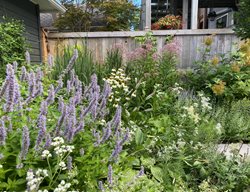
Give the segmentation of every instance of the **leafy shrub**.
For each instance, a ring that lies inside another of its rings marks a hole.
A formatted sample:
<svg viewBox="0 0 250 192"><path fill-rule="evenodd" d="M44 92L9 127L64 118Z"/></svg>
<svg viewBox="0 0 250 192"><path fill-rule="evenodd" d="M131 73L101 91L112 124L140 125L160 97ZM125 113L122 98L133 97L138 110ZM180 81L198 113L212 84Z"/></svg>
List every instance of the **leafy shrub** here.
<svg viewBox="0 0 250 192"><path fill-rule="evenodd" d="M239 4L239 8L238 12L235 13L236 21L235 27L234 29L238 36L244 39L250 38L250 28L248 24L249 23L250 15L250 1L248 0L241 0Z"/></svg>
<svg viewBox="0 0 250 192"><path fill-rule="evenodd" d="M182 20L181 16L170 15L166 15L165 17L160 18L157 22L152 24L151 29L154 30L165 30L163 29L167 30L182 29Z"/></svg>
<svg viewBox="0 0 250 192"><path fill-rule="evenodd" d="M100 65L94 62L92 54L86 47L82 46L78 46L77 49L77 60L75 60L72 64L72 68L76 73L79 79L80 80L86 85L90 83L91 78L90 78L93 73L100 75L101 73ZM57 56L54 60L54 63L52 67L51 65L52 71L52 78L56 80L57 80L59 76L66 68L69 62L74 51L74 49L70 47L67 47L62 50L58 50ZM70 74L66 74L65 81L65 83L70 78Z"/></svg>
<svg viewBox="0 0 250 192"><path fill-rule="evenodd" d="M211 55L211 45L213 42L213 36L205 37L204 44L204 48L201 55L202 55L201 60L196 61L196 65L193 71L189 72L187 81L186 85L188 85L190 89L194 89L195 91L199 91L203 90L208 94L216 96L218 99L222 99L231 100L236 99L249 98L250 94L250 68L248 64L248 57L249 53L250 53L248 49L250 46L248 42L244 43L239 50L235 53L226 57L223 55Z"/></svg>
<svg viewBox="0 0 250 192"><path fill-rule="evenodd" d="M20 62L24 61L24 54L27 48L27 45L25 41L24 33L25 31L24 26L22 22L17 20L5 18L3 18L3 22L0 23L0 73L2 76L5 72L6 66L6 64L11 63L15 61Z"/></svg>

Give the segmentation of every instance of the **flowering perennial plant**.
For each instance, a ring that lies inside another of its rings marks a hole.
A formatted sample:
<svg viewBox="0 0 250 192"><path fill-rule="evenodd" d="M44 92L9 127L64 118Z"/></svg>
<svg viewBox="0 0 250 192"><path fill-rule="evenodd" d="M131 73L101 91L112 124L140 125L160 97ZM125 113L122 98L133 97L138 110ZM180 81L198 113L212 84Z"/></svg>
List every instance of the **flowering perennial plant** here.
<svg viewBox="0 0 250 192"><path fill-rule="evenodd" d="M153 29L151 30L165 30L163 29L167 30L182 29L182 21L181 16L170 15L166 15L165 17L160 18L157 22L153 24L151 28Z"/></svg>

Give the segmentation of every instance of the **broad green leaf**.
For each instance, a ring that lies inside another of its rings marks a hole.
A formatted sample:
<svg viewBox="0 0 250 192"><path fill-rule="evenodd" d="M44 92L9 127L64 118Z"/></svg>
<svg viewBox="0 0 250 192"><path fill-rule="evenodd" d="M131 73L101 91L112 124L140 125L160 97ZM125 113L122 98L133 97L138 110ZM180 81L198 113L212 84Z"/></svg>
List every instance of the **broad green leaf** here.
<svg viewBox="0 0 250 192"><path fill-rule="evenodd" d="M163 182L163 172L161 168L159 167L151 167L151 172L155 179L159 181L159 182Z"/></svg>
<svg viewBox="0 0 250 192"><path fill-rule="evenodd" d="M137 128L135 135L135 140L137 145L141 145L143 143L144 137L143 133L140 128Z"/></svg>

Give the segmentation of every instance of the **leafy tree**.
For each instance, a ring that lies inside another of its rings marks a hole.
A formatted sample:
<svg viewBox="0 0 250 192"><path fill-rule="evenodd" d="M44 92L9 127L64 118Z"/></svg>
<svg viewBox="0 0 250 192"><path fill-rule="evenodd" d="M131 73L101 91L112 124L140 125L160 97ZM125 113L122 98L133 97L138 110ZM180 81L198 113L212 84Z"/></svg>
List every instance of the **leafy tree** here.
<svg viewBox="0 0 250 192"><path fill-rule="evenodd" d="M239 10L236 14L236 21L237 21L236 25L235 30L238 36L244 39L250 38L250 0L240 0L240 3Z"/></svg>
<svg viewBox="0 0 250 192"><path fill-rule="evenodd" d="M55 26L62 30L67 29L73 31L89 31L91 26L94 23L98 23L98 25L102 25L101 30L117 31L122 30L128 30L132 24L136 23L138 19L138 10L133 4L133 3L127 0L61 0L61 3L68 9L64 14L60 15L59 19L56 21Z"/></svg>
<svg viewBox="0 0 250 192"><path fill-rule="evenodd" d="M1 21L0 24L0 76L5 73L6 64L11 63L15 61L20 62L24 60L24 54L28 46L27 45L26 40L24 36L25 30L24 25L21 21L7 18L3 17L2 23Z"/></svg>

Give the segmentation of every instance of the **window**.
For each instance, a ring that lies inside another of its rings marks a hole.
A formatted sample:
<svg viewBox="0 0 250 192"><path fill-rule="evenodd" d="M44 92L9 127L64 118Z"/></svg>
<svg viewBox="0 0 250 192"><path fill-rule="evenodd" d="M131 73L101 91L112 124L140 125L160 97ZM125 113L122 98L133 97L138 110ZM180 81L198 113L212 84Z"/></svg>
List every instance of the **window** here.
<svg viewBox="0 0 250 192"><path fill-rule="evenodd" d="M228 14L226 14L216 19L216 28L226 28L228 25Z"/></svg>

